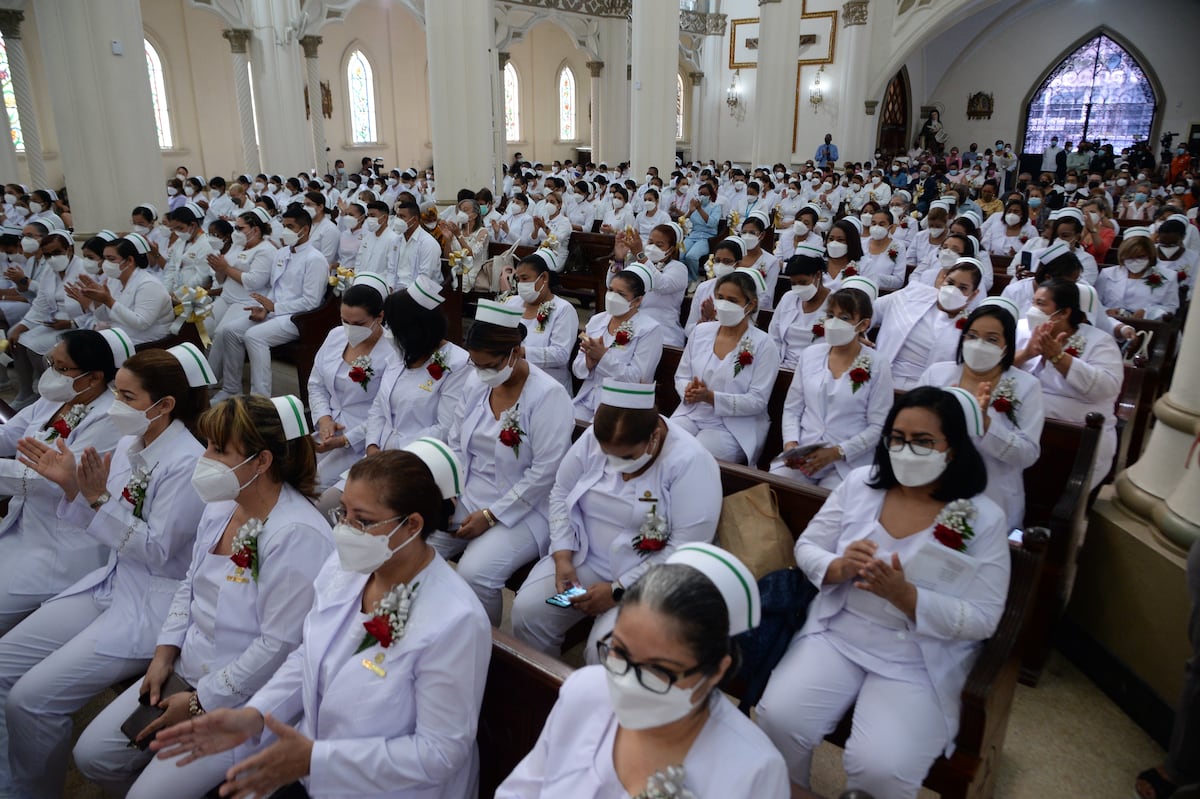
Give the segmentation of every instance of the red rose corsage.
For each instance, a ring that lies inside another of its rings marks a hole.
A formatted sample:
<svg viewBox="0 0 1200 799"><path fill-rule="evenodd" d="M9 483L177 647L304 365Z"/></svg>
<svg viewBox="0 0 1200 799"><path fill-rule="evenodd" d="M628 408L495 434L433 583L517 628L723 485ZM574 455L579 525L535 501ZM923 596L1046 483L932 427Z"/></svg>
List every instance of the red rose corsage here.
<svg viewBox="0 0 1200 799"><path fill-rule="evenodd" d="M859 274L857 268L852 264L846 267L842 272L843 276L850 277L856 276Z"/></svg>
<svg viewBox="0 0 1200 799"><path fill-rule="evenodd" d="M814 338L820 338L825 336L825 329L822 323L817 323L812 326L811 332Z"/></svg>
<svg viewBox="0 0 1200 799"><path fill-rule="evenodd" d="M617 330L614 336L614 344L618 346L626 346L631 340L631 336L626 330Z"/></svg>

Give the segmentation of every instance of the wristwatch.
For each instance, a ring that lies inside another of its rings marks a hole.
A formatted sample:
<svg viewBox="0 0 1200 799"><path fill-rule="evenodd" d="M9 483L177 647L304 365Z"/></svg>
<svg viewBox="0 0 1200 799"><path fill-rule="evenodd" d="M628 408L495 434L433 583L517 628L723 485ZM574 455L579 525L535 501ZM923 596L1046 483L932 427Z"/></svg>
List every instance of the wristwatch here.
<svg viewBox="0 0 1200 799"><path fill-rule="evenodd" d="M613 581L611 584L611 589L612 597L615 602L619 602L621 601L626 590L619 581Z"/></svg>
<svg viewBox="0 0 1200 799"><path fill-rule="evenodd" d="M97 498L94 502L90 503L89 507L93 510L97 510L111 498L111 493L105 489Z"/></svg>

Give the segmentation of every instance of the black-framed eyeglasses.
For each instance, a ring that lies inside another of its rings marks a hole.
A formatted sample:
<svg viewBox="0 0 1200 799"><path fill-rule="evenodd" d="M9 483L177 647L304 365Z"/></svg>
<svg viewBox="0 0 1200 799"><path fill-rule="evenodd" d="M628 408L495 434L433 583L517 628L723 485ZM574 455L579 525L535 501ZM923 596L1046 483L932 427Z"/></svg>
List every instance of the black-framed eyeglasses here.
<svg viewBox="0 0 1200 799"><path fill-rule="evenodd" d="M903 450L906 445L913 454L919 456L927 456L934 452L937 444L946 440L923 436L909 440L904 435L897 433L892 433L882 437L882 442L888 451L897 453Z"/></svg>
<svg viewBox="0 0 1200 799"><path fill-rule="evenodd" d="M640 685L652 693L666 694L675 683L702 671L704 666L698 665L681 672L675 672L660 666L630 661L624 652L610 645L611 633L600 640L596 644L599 661L614 676L625 676L632 668Z"/></svg>

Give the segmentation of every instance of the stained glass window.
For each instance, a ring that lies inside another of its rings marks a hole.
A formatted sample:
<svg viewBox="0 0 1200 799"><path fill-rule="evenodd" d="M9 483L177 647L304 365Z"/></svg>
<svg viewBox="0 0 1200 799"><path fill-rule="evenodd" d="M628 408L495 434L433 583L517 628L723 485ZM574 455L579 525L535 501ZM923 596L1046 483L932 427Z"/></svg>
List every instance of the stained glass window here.
<svg viewBox="0 0 1200 799"><path fill-rule="evenodd" d="M1111 144L1116 152L1149 138L1156 113L1156 96L1146 74L1131 54L1106 35L1100 34L1067 56L1050 74L1035 93L1027 112L1024 150L1031 153L1042 152L1055 135L1062 142L1069 140L1076 144L1082 139L1099 145Z"/></svg>
<svg viewBox="0 0 1200 799"><path fill-rule="evenodd" d="M7 56L6 45L0 36L0 90L3 96L4 105L7 112L14 146L19 153L25 150L21 128L20 120L15 98L15 94Z"/></svg>
<svg viewBox="0 0 1200 799"><path fill-rule="evenodd" d="M358 49L350 54L347 65L348 92L352 142L356 144L377 142L375 103L372 68L366 56Z"/></svg>
<svg viewBox="0 0 1200 799"><path fill-rule="evenodd" d="M683 111L684 105L683 97L684 97L683 81L681 75L677 74L675 117L675 136L677 140L682 140L684 136L684 115Z"/></svg>
<svg viewBox="0 0 1200 799"><path fill-rule="evenodd" d="M520 140L520 133L519 82L515 67L510 62L505 65L503 72L505 120L505 137L507 142L515 142Z"/></svg>
<svg viewBox="0 0 1200 799"><path fill-rule="evenodd" d="M559 105L559 139L563 141L571 141L577 138L576 120L576 85L575 76L569 66L564 66L560 72L558 85Z"/></svg>
<svg viewBox="0 0 1200 799"><path fill-rule="evenodd" d="M173 145L172 133L168 111L168 105L164 73L161 60L155 48L148 40L144 40L144 45L147 68L150 82L153 111L157 130L158 141L160 149L170 149Z"/></svg>

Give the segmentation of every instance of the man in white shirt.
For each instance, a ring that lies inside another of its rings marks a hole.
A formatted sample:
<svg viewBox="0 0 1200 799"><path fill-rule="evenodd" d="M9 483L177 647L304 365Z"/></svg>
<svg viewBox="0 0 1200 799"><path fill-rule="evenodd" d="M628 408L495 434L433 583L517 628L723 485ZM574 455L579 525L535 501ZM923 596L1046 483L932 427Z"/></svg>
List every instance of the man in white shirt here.
<svg viewBox="0 0 1200 799"><path fill-rule="evenodd" d="M330 266L337 262L340 239L340 232L337 227L327 216L324 195L318 191L309 191L303 197L303 207L310 215L312 219L312 231L309 239L315 248L323 255Z"/></svg>
<svg viewBox="0 0 1200 799"><path fill-rule="evenodd" d="M372 272L378 274L386 274L393 251L397 248L399 236L391 227L388 206L381 201L376 200L367 204L367 215L363 225L363 239L355 259L356 272Z"/></svg>
<svg viewBox="0 0 1200 799"><path fill-rule="evenodd" d="M442 250L436 239L425 230L420 223L420 208L414 203L401 203L396 210L396 226L400 235L396 246L391 250L385 278L394 291L402 290L415 282L417 276L423 274L440 285L442 281L440 262Z"/></svg>
<svg viewBox="0 0 1200 799"><path fill-rule="evenodd" d="M227 185L224 178L218 176L213 178L209 184L210 192L209 202L205 222L205 226L218 219L230 220L241 210L237 208L227 192Z"/></svg>
<svg viewBox="0 0 1200 799"><path fill-rule="evenodd" d="M1043 151L1043 158L1040 171L1053 173L1057 173L1057 157L1059 153L1064 151L1058 145L1058 137L1054 135L1051 139L1051 144Z"/></svg>

